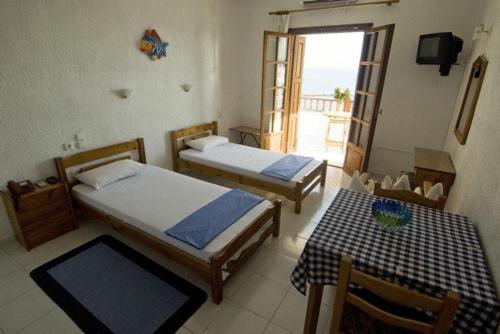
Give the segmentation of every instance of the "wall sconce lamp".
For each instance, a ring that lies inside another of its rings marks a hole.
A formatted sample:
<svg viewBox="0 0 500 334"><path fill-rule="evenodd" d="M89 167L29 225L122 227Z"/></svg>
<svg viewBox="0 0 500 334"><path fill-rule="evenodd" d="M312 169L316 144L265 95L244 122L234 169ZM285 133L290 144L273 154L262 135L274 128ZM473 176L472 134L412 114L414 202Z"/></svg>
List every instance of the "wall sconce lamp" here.
<svg viewBox="0 0 500 334"><path fill-rule="evenodd" d="M486 29L486 27L484 24L480 24L475 30L472 39L475 40L479 39L483 33L485 34L489 34L490 30Z"/></svg>
<svg viewBox="0 0 500 334"><path fill-rule="evenodd" d="M130 96L133 91L132 89L121 89L117 91L118 94L121 98L126 99Z"/></svg>
<svg viewBox="0 0 500 334"><path fill-rule="evenodd" d="M192 89L192 84L182 84L181 87L183 91L187 93L188 92Z"/></svg>

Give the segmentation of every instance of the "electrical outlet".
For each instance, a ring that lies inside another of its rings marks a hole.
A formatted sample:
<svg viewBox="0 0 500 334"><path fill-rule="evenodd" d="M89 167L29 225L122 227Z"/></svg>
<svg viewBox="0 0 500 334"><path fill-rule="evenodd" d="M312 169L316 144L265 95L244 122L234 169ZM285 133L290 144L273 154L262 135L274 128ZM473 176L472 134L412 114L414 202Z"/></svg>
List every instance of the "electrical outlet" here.
<svg viewBox="0 0 500 334"><path fill-rule="evenodd" d="M64 143L63 146L63 150L65 151L72 150L73 148L73 143L69 142L68 143Z"/></svg>

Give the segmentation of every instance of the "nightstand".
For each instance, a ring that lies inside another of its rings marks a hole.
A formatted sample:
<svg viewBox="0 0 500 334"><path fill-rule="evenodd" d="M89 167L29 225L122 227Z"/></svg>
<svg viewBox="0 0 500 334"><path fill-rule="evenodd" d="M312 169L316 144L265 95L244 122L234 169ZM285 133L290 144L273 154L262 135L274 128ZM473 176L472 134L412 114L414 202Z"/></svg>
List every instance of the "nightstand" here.
<svg viewBox="0 0 500 334"><path fill-rule="evenodd" d="M69 195L65 184L58 183L53 185L49 185L43 188L39 188L29 193L22 195L15 201L9 192L1 192L2 197L14 231L18 241L28 250L55 238L76 228L77 226Z"/></svg>

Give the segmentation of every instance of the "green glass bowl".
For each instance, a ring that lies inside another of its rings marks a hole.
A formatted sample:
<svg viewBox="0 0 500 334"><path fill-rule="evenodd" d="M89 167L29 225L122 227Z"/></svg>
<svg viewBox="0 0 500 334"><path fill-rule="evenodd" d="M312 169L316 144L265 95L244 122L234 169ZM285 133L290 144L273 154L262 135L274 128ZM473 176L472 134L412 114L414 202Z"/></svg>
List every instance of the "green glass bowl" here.
<svg viewBox="0 0 500 334"><path fill-rule="evenodd" d="M374 220L383 230L394 233L399 231L410 223L412 218L412 213L410 209L404 204L400 202L390 200L380 199L372 202L372 215Z"/></svg>

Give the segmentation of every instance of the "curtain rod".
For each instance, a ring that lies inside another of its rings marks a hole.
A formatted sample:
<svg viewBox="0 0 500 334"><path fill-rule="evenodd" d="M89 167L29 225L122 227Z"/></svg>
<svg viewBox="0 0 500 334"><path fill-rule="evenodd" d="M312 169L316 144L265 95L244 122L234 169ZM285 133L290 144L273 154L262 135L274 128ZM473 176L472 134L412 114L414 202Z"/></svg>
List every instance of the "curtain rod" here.
<svg viewBox="0 0 500 334"><path fill-rule="evenodd" d="M279 11L269 12L269 15L286 15L295 13L311 11L329 9L343 8L363 6L370 5L380 5L385 4L389 6L396 3L399 3L400 0L384 0L382 1L358 2L344 4L340 5L322 6L306 8L297 9L289 10L283 10Z"/></svg>

